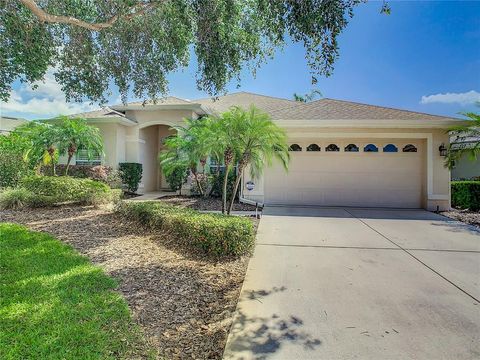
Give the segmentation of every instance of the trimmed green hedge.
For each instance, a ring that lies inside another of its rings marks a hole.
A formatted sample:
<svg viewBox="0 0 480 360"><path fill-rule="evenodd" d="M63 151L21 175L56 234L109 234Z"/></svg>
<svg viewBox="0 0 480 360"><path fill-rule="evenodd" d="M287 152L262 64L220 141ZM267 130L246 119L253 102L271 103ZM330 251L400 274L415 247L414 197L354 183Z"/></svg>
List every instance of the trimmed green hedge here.
<svg viewBox="0 0 480 360"><path fill-rule="evenodd" d="M38 207L48 206L68 202L95 205L115 201L120 198L121 190L113 190L107 185L101 182L88 179L82 179L63 176L59 177L51 176L30 176L22 179L19 188L13 189L8 189L0 193L0 208L7 208Z"/></svg>
<svg viewBox="0 0 480 360"><path fill-rule="evenodd" d="M182 208L159 202L147 202L123 201L117 205L117 211L128 219L132 219L152 228L163 230L175 236L178 240L198 247L209 254L219 256L232 255L236 256L250 252L254 244L255 236L252 222L247 218L208 213L202 213L195 210Z"/></svg>
<svg viewBox="0 0 480 360"><path fill-rule="evenodd" d="M126 163L119 163L119 168L123 184L124 184L129 192L134 193L138 190L138 187L142 178L143 168L142 164L136 163L124 162Z"/></svg>
<svg viewBox="0 0 480 360"><path fill-rule="evenodd" d="M474 211L480 210L480 181L452 181L451 186L452 206L464 209L468 209Z"/></svg>

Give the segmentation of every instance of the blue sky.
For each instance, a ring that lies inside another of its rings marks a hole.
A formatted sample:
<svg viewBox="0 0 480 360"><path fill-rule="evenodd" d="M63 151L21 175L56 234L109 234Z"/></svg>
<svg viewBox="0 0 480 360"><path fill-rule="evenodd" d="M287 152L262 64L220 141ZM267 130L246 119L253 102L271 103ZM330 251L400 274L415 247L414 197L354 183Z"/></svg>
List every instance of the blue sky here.
<svg viewBox="0 0 480 360"><path fill-rule="evenodd" d="M480 1L391 1L391 16L379 14L381 2L374 1L358 6L354 17L340 38L340 57L330 78L321 78L315 87L326 97L406 109L442 115L455 116L462 111L479 110L473 103L480 100ZM276 54L275 58L260 68L255 79L245 70L242 75L241 87L237 90L235 82L229 86L229 91L249 91L274 96L291 98L293 93L305 94L312 90L311 79L304 55L304 48L299 44L291 44ZM6 115L24 117L28 119L54 116L60 113L75 113L93 108L88 104L69 104L65 102L59 87L49 75L36 92L16 82L10 103L1 105L1 114ZM196 63L193 58L190 66L182 71L170 75L170 95L191 99L208 96L196 89L195 80ZM115 93L110 102L119 103Z"/></svg>

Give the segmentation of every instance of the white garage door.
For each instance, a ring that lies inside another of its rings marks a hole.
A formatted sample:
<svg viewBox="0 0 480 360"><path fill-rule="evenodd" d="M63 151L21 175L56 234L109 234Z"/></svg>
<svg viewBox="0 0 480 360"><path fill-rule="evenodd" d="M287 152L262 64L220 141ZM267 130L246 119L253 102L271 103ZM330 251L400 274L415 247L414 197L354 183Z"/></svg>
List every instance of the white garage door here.
<svg viewBox="0 0 480 360"><path fill-rule="evenodd" d="M292 151L288 174L278 164L266 170L264 188L265 204L270 205L277 204L298 205L343 206L410 208L422 208L423 180L424 176L422 147L418 144L414 144L418 152L403 152L403 145L397 143L398 152L383 152L383 147L378 145L378 152L364 152L364 144L361 144L358 152L345 152L343 146L339 152L326 152L322 146L319 152L312 151L307 152L305 148L297 152Z"/></svg>

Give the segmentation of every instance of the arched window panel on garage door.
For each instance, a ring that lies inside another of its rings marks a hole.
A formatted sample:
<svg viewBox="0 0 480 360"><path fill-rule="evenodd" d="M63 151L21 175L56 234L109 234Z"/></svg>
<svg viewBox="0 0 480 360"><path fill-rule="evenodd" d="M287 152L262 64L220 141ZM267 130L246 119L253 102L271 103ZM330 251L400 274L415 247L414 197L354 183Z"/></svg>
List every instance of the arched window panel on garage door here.
<svg viewBox="0 0 480 360"><path fill-rule="evenodd" d="M388 144L383 147L383 152L388 153L394 153L398 152L398 148L393 144Z"/></svg>
<svg viewBox="0 0 480 360"><path fill-rule="evenodd" d="M345 146L344 151L347 152L359 152L359 147L356 145L352 143L353 144L347 144L349 145Z"/></svg>
<svg viewBox="0 0 480 360"><path fill-rule="evenodd" d="M378 147L376 145L372 144L367 144L364 148L364 152L378 152Z"/></svg>
<svg viewBox="0 0 480 360"><path fill-rule="evenodd" d="M288 150L294 152L300 152L302 151L302 147L298 144L295 143L290 145Z"/></svg>
<svg viewBox="0 0 480 360"><path fill-rule="evenodd" d="M411 144L408 144L404 146L402 151L405 152L417 152L417 147L415 145Z"/></svg>
<svg viewBox="0 0 480 360"><path fill-rule="evenodd" d="M321 151L321 150L320 146L314 143L311 144L307 147L307 151L310 152L316 152Z"/></svg>
<svg viewBox="0 0 480 360"><path fill-rule="evenodd" d="M325 151L330 152L339 152L340 150L340 148L335 144L332 144L328 145L325 149Z"/></svg>

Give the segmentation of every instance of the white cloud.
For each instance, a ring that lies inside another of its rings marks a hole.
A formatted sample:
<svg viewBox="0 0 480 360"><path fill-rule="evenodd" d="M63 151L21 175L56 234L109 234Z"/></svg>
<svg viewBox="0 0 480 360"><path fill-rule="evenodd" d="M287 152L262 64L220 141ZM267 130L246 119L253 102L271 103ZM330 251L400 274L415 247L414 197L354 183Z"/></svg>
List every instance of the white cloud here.
<svg viewBox="0 0 480 360"><path fill-rule="evenodd" d="M49 69L45 76L44 81L37 83L38 87L34 90L29 86L23 85L18 89L12 91L8 102L0 102L0 108L2 112L14 112L24 114L29 117L27 114L33 114L39 117L53 117L59 115L68 115L93 110L99 108L97 105L92 105L88 103L81 103L67 102L59 84L55 80L53 73L54 69Z"/></svg>
<svg viewBox="0 0 480 360"><path fill-rule="evenodd" d="M461 105L465 105L472 104L476 102L480 101L480 93L476 91L472 90L467 92L461 93L442 93L425 96L422 96L421 100L421 104L439 103L450 104L456 103Z"/></svg>

